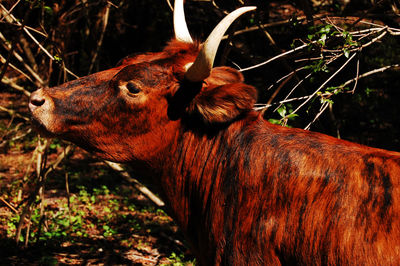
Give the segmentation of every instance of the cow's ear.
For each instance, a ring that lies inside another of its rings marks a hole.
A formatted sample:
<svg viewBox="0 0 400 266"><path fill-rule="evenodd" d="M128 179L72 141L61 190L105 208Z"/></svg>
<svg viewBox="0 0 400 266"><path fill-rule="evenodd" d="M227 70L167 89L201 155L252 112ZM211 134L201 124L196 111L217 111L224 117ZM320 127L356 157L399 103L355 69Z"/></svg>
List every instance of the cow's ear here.
<svg viewBox="0 0 400 266"><path fill-rule="evenodd" d="M240 115L251 110L257 99L257 92L254 87L241 83L230 83L232 84L220 85L209 85L211 86L204 85L199 94L197 94L187 109L188 114L200 116L205 123L226 123L232 121Z"/></svg>
<svg viewBox="0 0 400 266"><path fill-rule="evenodd" d="M242 74L238 71L235 69L229 67L223 66L219 66L221 67L214 67L211 71L210 75L205 81L206 84L221 85L236 83L240 83L244 82L244 78Z"/></svg>

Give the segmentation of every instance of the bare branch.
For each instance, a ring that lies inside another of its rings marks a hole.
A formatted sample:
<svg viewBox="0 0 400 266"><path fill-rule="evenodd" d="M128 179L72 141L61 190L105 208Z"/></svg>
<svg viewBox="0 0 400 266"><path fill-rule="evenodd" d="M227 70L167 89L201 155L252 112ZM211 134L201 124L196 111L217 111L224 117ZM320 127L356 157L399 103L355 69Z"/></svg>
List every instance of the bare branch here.
<svg viewBox="0 0 400 266"><path fill-rule="evenodd" d="M155 195L146 187L142 184L136 179L131 176L121 165L113 162L108 161L104 161L105 165L106 164L114 170L116 171L129 182L133 184L136 189L138 190L149 199L158 206L161 207L165 206L165 203Z"/></svg>
<svg viewBox="0 0 400 266"><path fill-rule="evenodd" d="M340 85L339 89L341 89L356 81L374 74L381 73L387 70L391 69L400 68L400 64L392 64L394 65L387 66L369 71L363 74L359 75L358 75L354 78L345 82L344 84ZM261 103L255 104L254 110L255 110L259 111L272 106L301 100L310 99L314 97L316 95L313 94L309 95L300 97L287 99L288 97L281 101L269 104L265 104ZM323 97L331 96L331 95L336 93L338 91L333 91L335 92L323 93L318 96L325 98ZM306 79L308 79L311 74L307 75L302 81ZM348 91L348 93L353 93L352 89L351 91Z"/></svg>
<svg viewBox="0 0 400 266"><path fill-rule="evenodd" d="M44 173L44 177L47 177L49 173L53 171L53 170L57 168L57 167L68 154L72 151L73 151L73 146L71 145L67 145L63 152L60 154L58 156L54 162L48 167L47 168Z"/></svg>
<svg viewBox="0 0 400 266"><path fill-rule="evenodd" d="M10 63L7 64L7 65L12 68L16 71L21 74L30 81L33 82L30 76L29 76L21 70L12 64ZM7 63L5 58L0 54L0 62L4 64L6 64Z"/></svg>
<svg viewBox="0 0 400 266"><path fill-rule="evenodd" d="M381 39L388 33L387 28L385 28L385 31L377 37L372 39L371 41L367 43L362 45L362 46L360 47L365 48L369 46L375 42Z"/></svg>
<svg viewBox="0 0 400 266"><path fill-rule="evenodd" d="M351 60L355 57L356 53L353 53L343 65L332 75L316 90L310 95L311 97L307 99L294 110L291 114L294 114L300 110L306 103L310 101L310 99L318 93L321 89L325 87L327 83L335 77Z"/></svg>
<svg viewBox="0 0 400 266"><path fill-rule="evenodd" d="M253 109L257 111L265 109L275 105L282 104L290 102L302 100L311 98L314 96L308 95L306 96L305 96L284 100L277 102L269 104L259 103L255 104Z"/></svg>
<svg viewBox="0 0 400 266"><path fill-rule="evenodd" d="M357 77L347 81L339 87L341 87L343 88L354 82L362 78L364 78L377 73L383 72L392 68L399 68L400 66L400 64L393 64L393 65L381 67L381 68L376 69L363 73L365 74L360 75Z"/></svg>
<svg viewBox="0 0 400 266"><path fill-rule="evenodd" d="M355 83L352 90L351 89L351 93L354 93L357 86L357 85L359 78L359 70L360 60L358 57L357 61L356 74Z"/></svg>
<svg viewBox="0 0 400 266"><path fill-rule="evenodd" d="M303 129L308 130L309 130L311 125L317 120L320 116L327 108L328 107L332 104L331 103L327 101L325 101L322 105L318 113L310 123Z"/></svg>
<svg viewBox="0 0 400 266"><path fill-rule="evenodd" d="M167 4L169 7L171 11L173 11L173 7L170 1L171 0L166 0Z"/></svg>
<svg viewBox="0 0 400 266"><path fill-rule="evenodd" d="M271 58L261 63L257 64L256 65L240 69L239 70L240 72L244 72L250 70L263 66L276 60L283 57L295 52L303 49L309 46L309 44L305 44L300 46L285 52Z"/></svg>
<svg viewBox="0 0 400 266"><path fill-rule="evenodd" d="M288 97L290 97L290 96L298 86L299 86L306 80L311 77L312 73L310 73L307 75L296 84L287 95L284 99L284 100L280 102L280 104L275 110L275 111L280 107L282 103L287 102Z"/></svg>
<svg viewBox="0 0 400 266"><path fill-rule="evenodd" d="M17 25L22 27L23 30L32 40L52 61L56 61L55 59L37 40L30 32L27 27L26 27L19 22L12 14L10 14L8 10L0 3L0 8L4 10L7 14ZM80 78L72 72L64 66L65 71L76 78Z"/></svg>
<svg viewBox="0 0 400 266"><path fill-rule="evenodd" d="M24 87L20 86L17 84L12 80L4 76L2 80L0 81L3 83L7 85L8 85L14 89L22 92L27 96L29 97L31 93L23 88Z"/></svg>
<svg viewBox="0 0 400 266"><path fill-rule="evenodd" d="M19 0L10 8L9 12L13 12L11 11L19 4L21 0Z"/></svg>
<svg viewBox="0 0 400 266"><path fill-rule="evenodd" d="M289 19L286 20L273 22L270 23L262 24L261 25L263 28L267 28L271 27L280 26L290 23L292 21ZM257 25L255 26L250 27L240 30L236 31L233 33L231 34L234 36L250 32L259 30L260 29L260 25ZM312 16L315 19L320 19L326 16L326 14L317 14ZM302 21L306 19L306 16L300 16L296 18L298 22L299 21ZM228 38L228 35L226 35L222 38L223 40Z"/></svg>
<svg viewBox="0 0 400 266"><path fill-rule="evenodd" d="M21 63L23 64L23 65L32 76L33 77L39 82L39 85L43 85L44 83L44 82L41 78L24 60L16 51L13 51L13 54L16 59ZM12 49L11 45L7 45L7 41L3 34L0 31L0 40L4 41L3 42L3 46L9 51L13 50Z"/></svg>
<svg viewBox="0 0 400 266"><path fill-rule="evenodd" d="M105 11L102 17L102 28L101 33L96 46L96 50L92 58L91 62L88 72L89 75L91 73L95 62L97 58L99 52L102 45L104 36L108 22L110 9L111 5L108 3L105 8Z"/></svg>
<svg viewBox="0 0 400 266"><path fill-rule="evenodd" d="M2 201L9 209L13 211L13 212L18 214L19 213L17 209L11 204L7 202L4 198L0 196L0 201Z"/></svg>

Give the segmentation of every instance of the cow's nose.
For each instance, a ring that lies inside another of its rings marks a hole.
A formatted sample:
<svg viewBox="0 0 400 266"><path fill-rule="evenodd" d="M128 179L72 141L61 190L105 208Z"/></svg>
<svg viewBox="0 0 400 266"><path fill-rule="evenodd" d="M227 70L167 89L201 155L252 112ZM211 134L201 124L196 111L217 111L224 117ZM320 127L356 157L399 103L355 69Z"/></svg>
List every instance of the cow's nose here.
<svg viewBox="0 0 400 266"><path fill-rule="evenodd" d="M43 91L44 90L40 89L31 94L29 104L29 108L31 111L32 112L36 109L43 105L45 102L46 101L44 95L43 96Z"/></svg>

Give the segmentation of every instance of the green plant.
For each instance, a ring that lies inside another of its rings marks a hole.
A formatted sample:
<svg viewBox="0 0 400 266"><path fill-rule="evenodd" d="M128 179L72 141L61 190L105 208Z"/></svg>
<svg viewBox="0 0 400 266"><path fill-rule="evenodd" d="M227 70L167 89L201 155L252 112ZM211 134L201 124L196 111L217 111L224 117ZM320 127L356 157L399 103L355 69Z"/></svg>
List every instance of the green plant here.
<svg viewBox="0 0 400 266"><path fill-rule="evenodd" d="M169 262L168 264L161 264L164 266L169 265L178 266L191 265L195 265L195 259L186 261L183 253L177 254L174 252L173 251L169 257L168 256Z"/></svg>
<svg viewBox="0 0 400 266"><path fill-rule="evenodd" d="M289 107L285 107L287 106L283 104L277 109L277 111L281 118L280 119L276 119L270 118L268 121L273 124L277 124L289 127L288 122L290 120L294 120L298 115L294 113L293 112L293 111L290 104L286 105Z"/></svg>

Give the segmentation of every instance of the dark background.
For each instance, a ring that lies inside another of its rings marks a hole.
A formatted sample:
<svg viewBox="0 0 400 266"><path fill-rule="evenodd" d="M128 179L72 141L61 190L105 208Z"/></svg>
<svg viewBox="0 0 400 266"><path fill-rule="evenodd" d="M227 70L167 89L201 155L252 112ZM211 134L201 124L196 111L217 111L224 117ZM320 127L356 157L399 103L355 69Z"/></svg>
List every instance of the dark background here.
<svg viewBox="0 0 400 266"><path fill-rule="evenodd" d="M354 17L360 20L399 28L398 1L379 1L372 5L370 1L353 0L346 3L339 1L314 1L300 0L298 1L245 1L247 5L257 5L258 10L239 19L231 28L231 32L249 27L288 21L277 26L271 26L266 29L274 41L274 46L261 29L236 36L231 40L231 45L226 42L222 43L216 62L233 66L232 61L242 67L250 66L268 59L289 49L295 40L307 40L307 35L324 22L316 18L307 21L306 17L323 15L334 17ZM398 67L396 71L390 71L359 80L355 95L341 94L333 98L334 104L331 112L326 111L320 119L312 125L311 129L332 135L351 140L368 145L399 151L399 110L396 105L399 94ZM35 35L49 50L53 55L57 55L63 60L63 64L79 76L87 75L91 61L97 50L99 38L103 32L102 25L107 1L23 1L12 11L15 16L31 27L44 30L48 34L47 38ZM172 13L166 1L116 1L111 7L103 39L91 73L112 67L123 57L137 53L160 51L169 39L173 36ZM225 14L241 6L243 1L186 1L185 9L188 26L193 38L203 41ZM251 71L245 72L246 81L260 89L260 102L267 102L276 89L266 90L272 83L298 66L293 60L317 55L316 54L300 52ZM399 37L388 35L359 53L360 73L399 62ZM56 63L49 67L48 58L27 38L46 85L53 86L74 78L69 75L64 75ZM329 66L330 72L314 74L313 82L307 81L293 94L298 97L310 94L325 79L340 66L343 60ZM318 111L319 106L312 104L309 110L301 112L292 125L298 127L303 127L310 122ZM355 59L332 83L338 84L356 76ZM8 40L17 39L22 33L18 27L13 27L3 21L1 28ZM367 28L365 24L354 24L339 20L336 24L344 29L353 30ZM295 84L288 82L276 95L274 103L284 98ZM24 86L30 91L36 90L36 86L28 83ZM9 8L15 2L6 0L5 6ZM270 109L266 117L275 117ZM301 79L302 72L296 77Z"/></svg>

